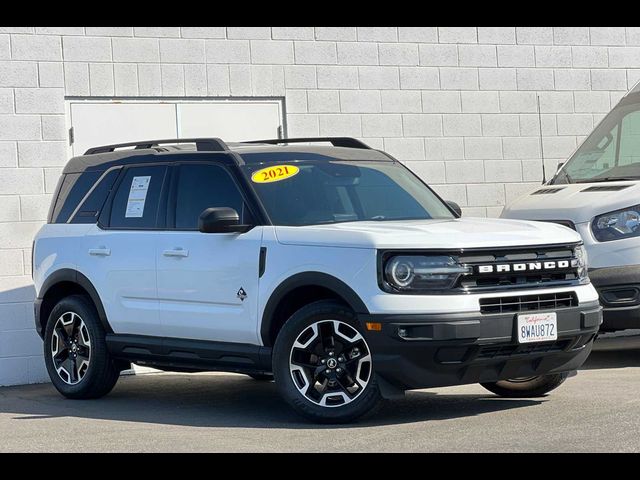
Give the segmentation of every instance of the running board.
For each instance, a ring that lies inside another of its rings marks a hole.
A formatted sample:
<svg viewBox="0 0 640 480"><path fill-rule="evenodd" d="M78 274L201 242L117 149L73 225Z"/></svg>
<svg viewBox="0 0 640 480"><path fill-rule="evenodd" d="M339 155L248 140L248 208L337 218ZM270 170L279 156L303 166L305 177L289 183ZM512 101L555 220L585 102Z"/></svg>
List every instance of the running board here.
<svg viewBox="0 0 640 480"><path fill-rule="evenodd" d="M271 348L258 345L223 342L123 334L106 334L106 340L108 351L114 358L125 359L138 364L162 368L168 370L174 369L178 371L223 371L243 373L252 372L270 372L272 368L271 363Z"/></svg>

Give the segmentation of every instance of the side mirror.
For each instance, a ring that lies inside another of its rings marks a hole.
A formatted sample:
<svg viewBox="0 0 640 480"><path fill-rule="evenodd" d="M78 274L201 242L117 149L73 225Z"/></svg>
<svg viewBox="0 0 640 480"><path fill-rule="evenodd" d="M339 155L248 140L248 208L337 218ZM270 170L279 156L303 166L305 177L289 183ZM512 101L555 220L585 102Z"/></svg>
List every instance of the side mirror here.
<svg viewBox="0 0 640 480"><path fill-rule="evenodd" d="M462 216L462 212L461 208L456 202L448 200L446 202L450 209L452 209L457 215L461 217Z"/></svg>
<svg viewBox="0 0 640 480"><path fill-rule="evenodd" d="M199 231L203 233L244 233L251 229L252 225L242 225L239 221L239 215L234 209L225 207L206 208L200 215L198 225Z"/></svg>
<svg viewBox="0 0 640 480"><path fill-rule="evenodd" d="M561 169L565 162L559 162L557 165L557 167L556 172L557 172Z"/></svg>

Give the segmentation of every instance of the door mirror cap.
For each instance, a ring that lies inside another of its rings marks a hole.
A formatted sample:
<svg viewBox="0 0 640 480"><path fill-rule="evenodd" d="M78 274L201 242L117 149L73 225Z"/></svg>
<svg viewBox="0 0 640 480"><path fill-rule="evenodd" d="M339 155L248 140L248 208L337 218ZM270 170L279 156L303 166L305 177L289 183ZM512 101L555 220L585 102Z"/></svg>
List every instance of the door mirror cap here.
<svg viewBox="0 0 640 480"><path fill-rule="evenodd" d="M462 216L462 212L461 208L456 202L448 200L446 202L450 209L452 210L460 217Z"/></svg>
<svg viewBox="0 0 640 480"><path fill-rule="evenodd" d="M224 207L212 207L204 210L199 216L198 227L199 231L203 233L245 233L253 227L252 225L244 225L240 224L238 212L232 208Z"/></svg>

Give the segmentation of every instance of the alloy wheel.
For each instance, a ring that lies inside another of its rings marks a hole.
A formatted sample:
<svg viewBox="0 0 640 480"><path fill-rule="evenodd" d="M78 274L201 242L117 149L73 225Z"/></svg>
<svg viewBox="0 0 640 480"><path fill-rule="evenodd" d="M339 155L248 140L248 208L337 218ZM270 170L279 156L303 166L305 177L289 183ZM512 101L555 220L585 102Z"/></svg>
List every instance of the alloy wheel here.
<svg viewBox="0 0 640 480"><path fill-rule="evenodd" d="M351 403L364 391L371 378L372 372L372 364L370 350L363 336L352 326L344 322L336 320L322 320L312 324L300 333L293 344L290 355L290 372L295 386L304 397L315 404L325 407L337 407Z"/></svg>
<svg viewBox="0 0 640 480"><path fill-rule="evenodd" d="M57 372L60 379L69 385L76 385L84 378L90 365L91 347L89 332L84 322L80 316L73 312L66 312L59 317L54 326L51 344L51 353L54 367Z"/></svg>

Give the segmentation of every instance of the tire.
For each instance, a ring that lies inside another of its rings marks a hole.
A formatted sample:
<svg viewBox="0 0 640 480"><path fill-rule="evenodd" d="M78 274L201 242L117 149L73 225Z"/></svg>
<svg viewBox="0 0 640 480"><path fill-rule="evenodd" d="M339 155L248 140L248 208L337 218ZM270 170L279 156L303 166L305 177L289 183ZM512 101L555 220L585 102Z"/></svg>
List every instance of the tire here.
<svg viewBox="0 0 640 480"><path fill-rule="evenodd" d="M264 382L269 382L274 380L274 378L273 374L247 374L248 376L257 381Z"/></svg>
<svg viewBox="0 0 640 480"><path fill-rule="evenodd" d="M336 301L318 301L301 308L288 319L277 336L273 351L273 371L277 388L284 399L296 412L308 419L318 423L345 423L350 422L373 410L379 404L381 397L373 369L370 350L360 330L355 314L346 306Z"/></svg>
<svg viewBox="0 0 640 480"><path fill-rule="evenodd" d="M480 383L484 388L502 397L511 398L524 398L541 397L558 387L569 377L569 372L554 374L531 377L520 379L506 380L488 383Z"/></svg>
<svg viewBox="0 0 640 480"><path fill-rule="evenodd" d="M94 305L88 297L81 295L74 295L61 299L53 309L46 324L44 340L44 352L45 364L53 385L63 396L73 399L90 399L102 397L111 391L118 379L122 365L111 358L108 352L105 339L105 332Z"/></svg>

